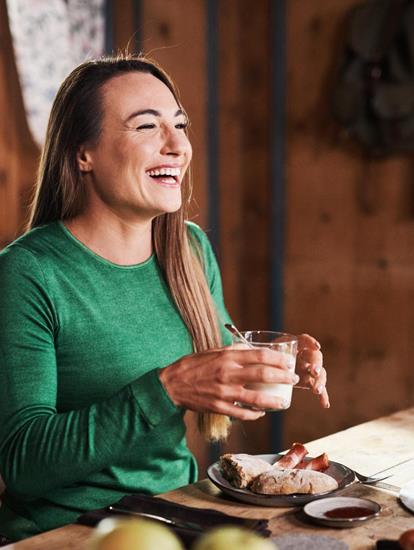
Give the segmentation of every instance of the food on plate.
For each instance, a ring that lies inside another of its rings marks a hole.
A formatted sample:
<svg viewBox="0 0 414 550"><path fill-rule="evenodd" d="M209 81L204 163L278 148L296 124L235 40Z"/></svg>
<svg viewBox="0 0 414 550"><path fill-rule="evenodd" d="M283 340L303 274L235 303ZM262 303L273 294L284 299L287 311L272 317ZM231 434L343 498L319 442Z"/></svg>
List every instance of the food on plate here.
<svg viewBox="0 0 414 550"><path fill-rule="evenodd" d="M263 538L256 534L241 527L227 526L222 526L211 530L202 536L196 543L193 550L237 550L241 549L246 550L277 550L276 546L271 540Z"/></svg>
<svg viewBox="0 0 414 550"><path fill-rule="evenodd" d="M308 453L308 452L304 445L300 443L294 443L287 453L284 455L277 461L273 465L273 467L279 469L292 469L296 467L304 458Z"/></svg>
<svg viewBox="0 0 414 550"><path fill-rule="evenodd" d="M249 487L255 493L270 495L283 494L312 494L329 492L338 488L338 482L332 477L319 471L300 469L289 469L281 470L273 468L256 477Z"/></svg>
<svg viewBox="0 0 414 550"><path fill-rule="evenodd" d="M329 460L327 454L323 453L317 457L310 460L304 459L308 452L305 446L300 443L294 443L287 453L271 464L260 458L246 454L226 454L221 456L219 464L223 477L235 487L242 489L249 489L256 493L273 495L282 494L292 494L296 493L309 494L324 493L338 488L338 482L332 477L323 473L329 466Z"/></svg>
<svg viewBox="0 0 414 550"><path fill-rule="evenodd" d="M402 533L402 534L399 538L398 543L402 550L414 550L414 529L410 529Z"/></svg>
<svg viewBox="0 0 414 550"><path fill-rule="evenodd" d="M183 545L173 531L159 522L139 518L122 518L112 517L103 519L94 530L88 544L88 550L153 550L157 548L164 550L184 550Z"/></svg>
<svg viewBox="0 0 414 550"><path fill-rule="evenodd" d="M329 466L329 461L328 456L325 452L317 457L307 461L303 460L295 467L301 469L311 470L318 471L325 471Z"/></svg>
<svg viewBox="0 0 414 550"><path fill-rule="evenodd" d="M246 454L225 454L220 457L219 465L224 477L235 487L240 488L247 488L256 477L266 471L271 469L272 467L269 463L259 458Z"/></svg>

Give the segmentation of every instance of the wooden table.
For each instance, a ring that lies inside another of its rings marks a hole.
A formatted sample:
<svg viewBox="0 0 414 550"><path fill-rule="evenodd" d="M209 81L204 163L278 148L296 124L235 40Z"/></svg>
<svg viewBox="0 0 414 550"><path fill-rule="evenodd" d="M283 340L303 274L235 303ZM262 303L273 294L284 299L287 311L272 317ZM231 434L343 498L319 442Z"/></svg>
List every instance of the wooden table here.
<svg viewBox="0 0 414 550"><path fill-rule="evenodd" d="M312 456L326 451L331 459L344 464L367 475L372 475L385 470L393 475L385 483L376 488L355 484L344 490L341 494L371 498L381 504L382 510L380 517L353 529L332 529L316 526L305 522L297 508L280 508L260 507L236 502L224 497L218 489L207 480L202 481L165 494L163 498L179 503L199 508L212 508L235 516L260 519L265 518L271 520L269 525L274 535L290 533L317 534L330 536L343 541L353 550L364 550L374 548L376 540L383 538L396 538L406 529L414 528L414 515L404 509L397 499L399 488L410 479L414 479L414 407L382 418L362 424L306 444ZM91 532L91 528L72 524L5 547L9 550L83 550Z"/></svg>

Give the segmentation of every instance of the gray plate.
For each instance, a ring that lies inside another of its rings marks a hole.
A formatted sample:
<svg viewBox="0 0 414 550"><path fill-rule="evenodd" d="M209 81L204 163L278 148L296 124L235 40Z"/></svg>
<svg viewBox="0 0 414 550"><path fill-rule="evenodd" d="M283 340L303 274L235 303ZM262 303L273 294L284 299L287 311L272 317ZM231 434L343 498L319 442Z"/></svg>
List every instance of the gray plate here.
<svg viewBox="0 0 414 550"><path fill-rule="evenodd" d="M232 486L223 476L219 467L219 462L214 463L207 468L207 477L220 489L226 494L239 501L260 506L283 507L300 506L308 502L331 495L351 484L356 479L353 471L344 465L336 462L330 461L330 466L324 473L331 475L338 483L338 490L315 494L270 495L263 495L257 494L247 489L238 489ZM278 454L266 454L262 455L251 455L264 460L272 464L282 456ZM304 459L311 460L311 456Z"/></svg>
<svg viewBox="0 0 414 550"><path fill-rule="evenodd" d="M351 527L355 527L366 521L378 516L381 510L381 506L377 503L369 499L365 499L352 497L331 497L322 499L316 502L312 502L308 504L303 508L303 512L314 522L324 526L342 528ZM331 518L324 516L327 511L344 507L362 507L371 510L371 513L365 516L353 518Z"/></svg>

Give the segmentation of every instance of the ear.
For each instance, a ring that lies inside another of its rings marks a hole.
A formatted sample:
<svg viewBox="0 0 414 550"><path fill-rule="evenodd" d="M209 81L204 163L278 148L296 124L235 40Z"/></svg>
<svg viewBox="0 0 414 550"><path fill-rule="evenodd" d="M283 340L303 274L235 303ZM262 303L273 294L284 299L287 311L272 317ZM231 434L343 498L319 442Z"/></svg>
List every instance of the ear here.
<svg viewBox="0 0 414 550"><path fill-rule="evenodd" d="M91 156L85 146L81 145L79 149L76 156L78 165L80 171L84 173L89 172L92 170L93 165Z"/></svg>

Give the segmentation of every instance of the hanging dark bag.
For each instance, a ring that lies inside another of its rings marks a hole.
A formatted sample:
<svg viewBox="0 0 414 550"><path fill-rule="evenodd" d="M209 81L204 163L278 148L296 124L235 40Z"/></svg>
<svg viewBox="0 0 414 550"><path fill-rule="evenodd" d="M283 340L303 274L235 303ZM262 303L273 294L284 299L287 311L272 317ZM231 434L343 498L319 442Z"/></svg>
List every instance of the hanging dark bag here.
<svg viewBox="0 0 414 550"><path fill-rule="evenodd" d="M350 136L355 138L373 155L384 155L414 150L414 0L369 0L353 9L349 22L349 29L345 53L334 94L333 109L334 115Z"/></svg>

